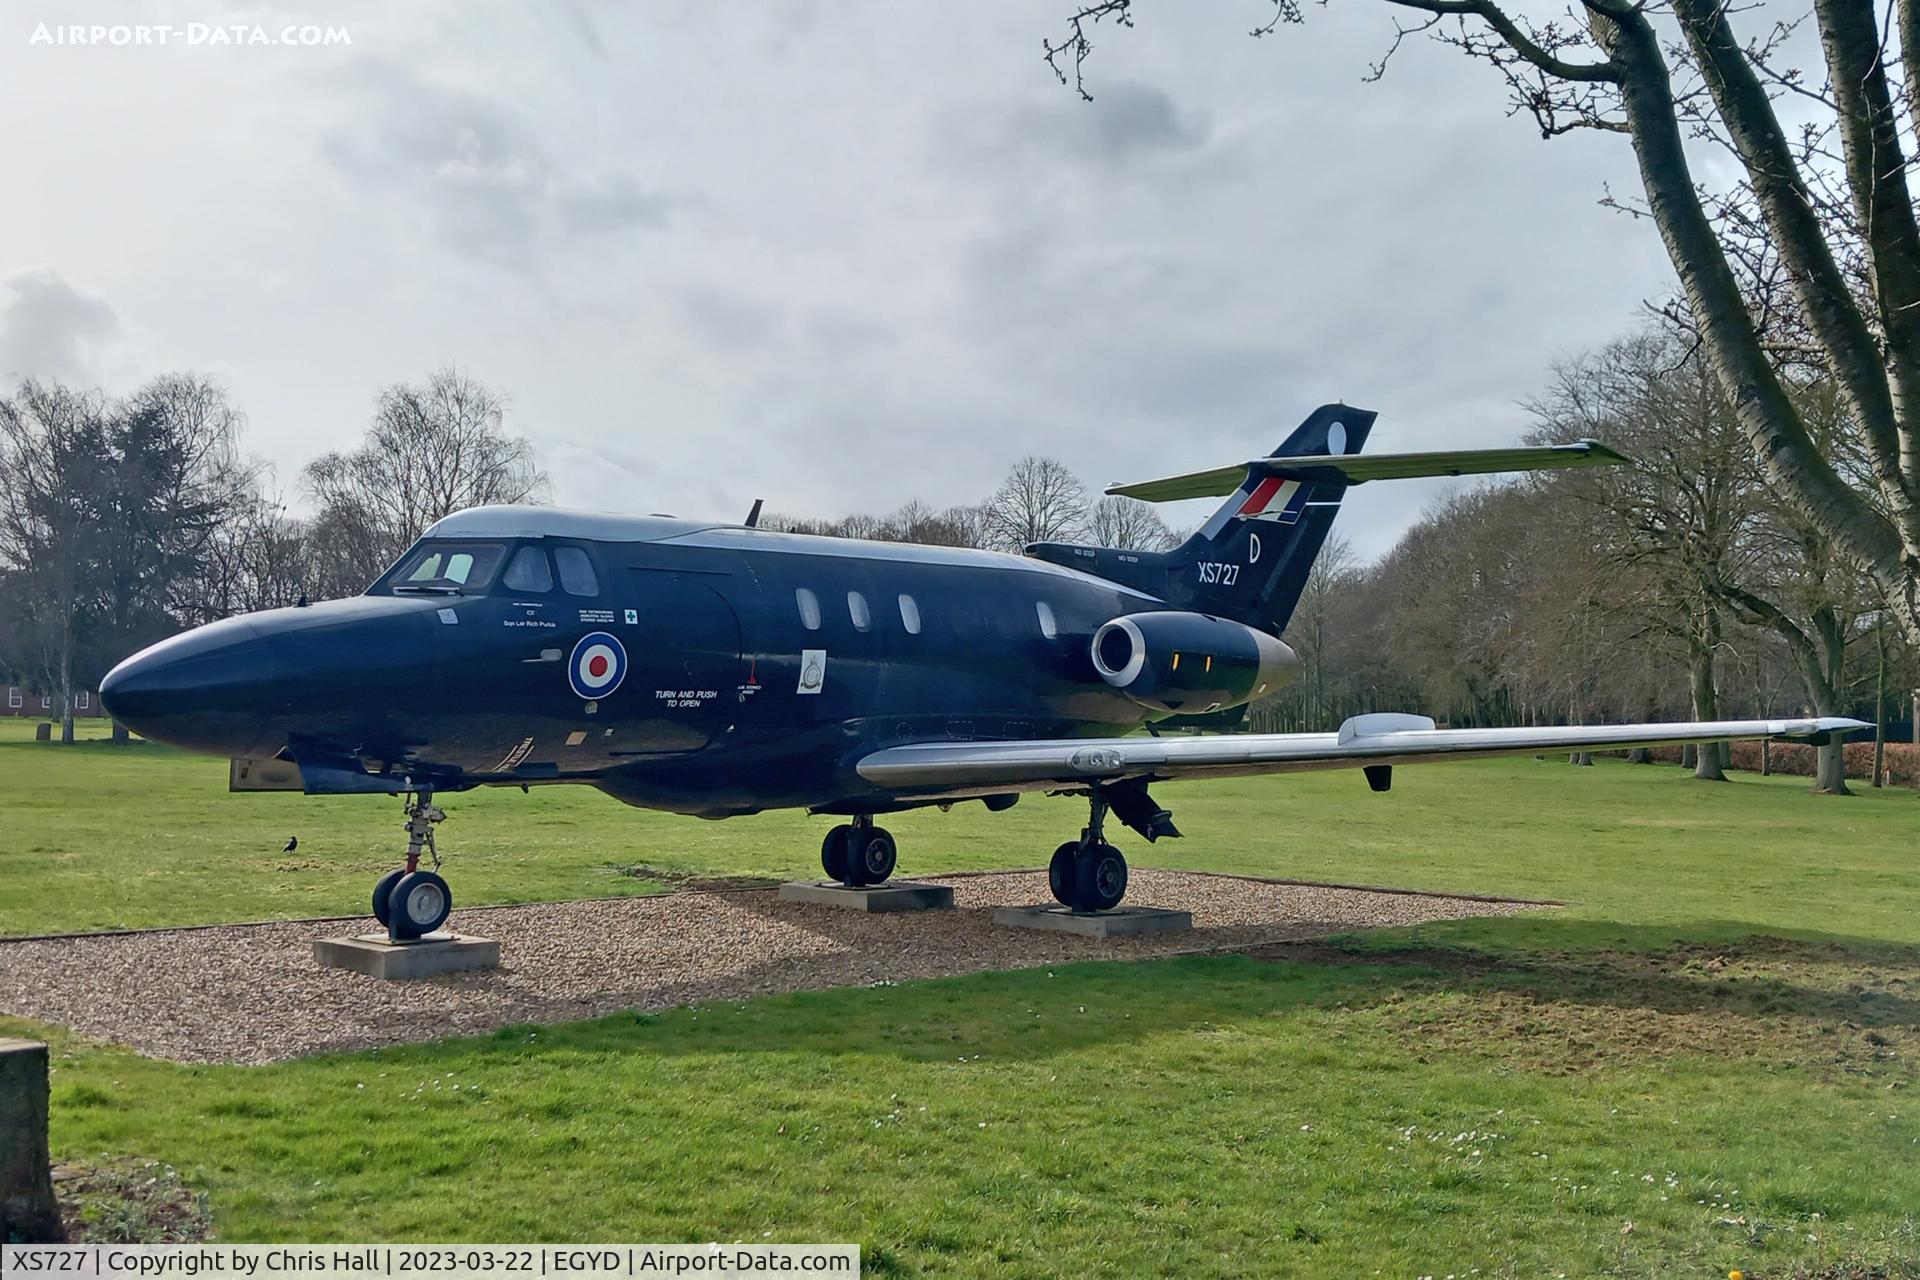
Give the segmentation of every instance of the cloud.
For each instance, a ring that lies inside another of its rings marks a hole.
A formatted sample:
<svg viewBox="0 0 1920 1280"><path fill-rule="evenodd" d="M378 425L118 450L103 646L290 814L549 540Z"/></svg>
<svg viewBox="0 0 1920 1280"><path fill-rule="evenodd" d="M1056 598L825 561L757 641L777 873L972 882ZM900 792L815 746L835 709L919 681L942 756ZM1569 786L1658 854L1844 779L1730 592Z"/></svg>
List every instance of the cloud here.
<svg viewBox="0 0 1920 1280"><path fill-rule="evenodd" d="M1359 83L1393 29L1370 5L1316 9L1310 30L1254 42L1237 21L1171 21L1102 37L1090 104L1053 82L1035 46L1059 21L1019 0L947 8L801 0L765 8L565 0L562 8L338 0L353 47L200 59L183 50L19 58L0 116L36 191L11 203L1 269L56 262L64 274L0 282L0 370L106 381L102 368L168 368L150 352L224 371L250 416L249 441L288 473L359 428L374 389L456 359L506 389L554 472L558 502L737 517L757 495L795 512L842 513L919 496L938 505L979 498L1022 453L1056 453L1092 483L1232 460L1271 446L1314 406L1339 397L1380 410L1376 450L1484 446L1517 439L1528 423L1519 407L1557 354L1606 341L1670 284L1658 236L1594 206L1606 187L1634 190L1632 148L1611 135L1538 141L1485 68L1442 49L1408 48L1385 83ZM1364 486L1341 531L1377 551L1417 514L1419 487Z"/></svg>
<svg viewBox="0 0 1920 1280"><path fill-rule="evenodd" d="M500 101L456 88L432 84L392 64L370 61L359 64L351 75L361 106L358 119L323 136L321 150L342 173L384 193L398 192L424 212L434 233L452 249L504 265L525 266L573 233L615 234L662 226L669 204L661 194L644 189L632 171L616 165L577 175L565 169L519 111Z"/></svg>
<svg viewBox="0 0 1920 1280"><path fill-rule="evenodd" d="M1215 142L1214 128L1206 112L1181 107L1167 92L1153 86L1126 82L1104 87L1091 104L1070 95L1034 96L999 114L998 126L983 137L964 126L961 133L978 138L972 149L977 160L1002 165L1010 154L1032 163L1090 165L1110 175L1192 158L1206 152Z"/></svg>
<svg viewBox="0 0 1920 1280"><path fill-rule="evenodd" d="M16 271L0 278L0 373L10 377L81 383L97 382L116 365L125 337L115 309L102 297L75 287L52 267L39 267Z"/></svg>
<svg viewBox="0 0 1920 1280"><path fill-rule="evenodd" d="M1212 130L1203 114L1182 111L1164 91L1146 85L1124 84L1103 91L1096 99L1090 111L1083 113L1096 151L1115 163L1136 157L1192 152L1207 146Z"/></svg>
<svg viewBox="0 0 1920 1280"><path fill-rule="evenodd" d="M658 193L643 190L633 175L623 168L602 171L582 180L568 180L560 184L555 193L559 208L567 225L573 229L591 233L616 233L629 230L662 226L666 220L668 201Z"/></svg>

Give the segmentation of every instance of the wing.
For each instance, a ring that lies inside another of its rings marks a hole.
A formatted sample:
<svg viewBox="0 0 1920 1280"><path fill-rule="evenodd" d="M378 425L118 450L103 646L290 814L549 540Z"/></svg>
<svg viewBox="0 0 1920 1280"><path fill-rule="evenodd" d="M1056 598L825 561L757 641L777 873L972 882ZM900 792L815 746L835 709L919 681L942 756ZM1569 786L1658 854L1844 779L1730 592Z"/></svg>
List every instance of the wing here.
<svg viewBox="0 0 1920 1280"><path fill-rule="evenodd" d="M1104 492L1157 503L1233 493L1250 475L1338 485L1356 485L1373 480L1464 475L1625 464L1629 459L1601 443L1586 440L1560 445L1482 450L1363 455L1277 456L1154 480L1109 486Z"/></svg>
<svg viewBox="0 0 1920 1280"><path fill-rule="evenodd" d="M1564 750L1606 749L1759 739L1827 741L1871 725L1838 717L1554 727L1439 730L1425 717L1376 713L1352 718L1337 733L1221 735L918 743L885 748L862 757L855 766L862 779L900 795L935 796L1072 787L1137 778L1147 780L1232 776L1399 764Z"/></svg>

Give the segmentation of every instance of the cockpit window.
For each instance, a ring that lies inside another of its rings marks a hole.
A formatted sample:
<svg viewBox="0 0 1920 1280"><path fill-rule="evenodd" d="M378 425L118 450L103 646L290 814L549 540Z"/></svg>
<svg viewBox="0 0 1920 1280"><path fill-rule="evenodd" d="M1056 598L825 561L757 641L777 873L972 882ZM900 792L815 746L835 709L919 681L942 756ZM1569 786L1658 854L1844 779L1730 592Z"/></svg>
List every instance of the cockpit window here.
<svg viewBox="0 0 1920 1280"><path fill-rule="evenodd" d="M524 546L517 552L502 576L502 585L511 591L530 593L543 593L551 590L553 579L545 551L535 546Z"/></svg>
<svg viewBox="0 0 1920 1280"><path fill-rule="evenodd" d="M388 589L396 593L465 594L483 590L492 580L504 555L504 549L500 544L480 543L445 543L427 542L416 547L389 578Z"/></svg>
<svg viewBox="0 0 1920 1280"><path fill-rule="evenodd" d="M599 595L599 587L592 563L586 552L581 547L564 545L554 548L554 555L563 588L568 593L576 596L591 597Z"/></svg>

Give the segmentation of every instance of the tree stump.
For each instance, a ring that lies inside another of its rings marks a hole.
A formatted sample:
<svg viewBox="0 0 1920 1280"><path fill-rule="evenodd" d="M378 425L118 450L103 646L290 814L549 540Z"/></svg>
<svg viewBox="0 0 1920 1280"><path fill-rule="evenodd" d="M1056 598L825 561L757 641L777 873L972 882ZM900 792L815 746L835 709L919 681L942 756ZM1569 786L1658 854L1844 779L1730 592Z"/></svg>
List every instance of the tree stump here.
<svg viewBox="0 0 1920 1280"><path fill-rule="evenodd" d="M114 720L111 726L111 741L117 744L124 744L130 741L130 732L124 724Z"/></svg>
<svg viewBox="0 0 1920 1280"><path fill-rule="evenodd" d="M61 1243L65 1237L51 1181L48 1134L49 1104L48 1045L39 1042L0 1038L0 1243Z"/></svg>
<svg viewBox="0 0 1920 1280"><path fill-rule="evenodd" d="M48 722L41 722L35 725L35 742L51 742L52 732L52 724Z"/></svg>

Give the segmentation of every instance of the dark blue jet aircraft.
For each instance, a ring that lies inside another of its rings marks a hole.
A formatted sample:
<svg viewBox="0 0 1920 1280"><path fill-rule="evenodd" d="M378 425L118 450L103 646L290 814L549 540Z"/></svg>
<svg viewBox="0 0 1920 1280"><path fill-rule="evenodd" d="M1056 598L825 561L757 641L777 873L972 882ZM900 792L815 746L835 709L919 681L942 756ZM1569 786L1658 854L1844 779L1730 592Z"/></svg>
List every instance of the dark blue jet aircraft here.
<svg viewBox="0 0 1920 1280"><path fill-rule="evenodd" d="M1387 790L1394 764L1481 755L1766 737L1818 738L1864 726L1853 720L1817 719L1441 731L1423 716L1362 714L1332 733L1160 735L1169 726L1235 727L1247 704L1291 680L1300 663L1280 638L1348 487L1373 480L1625 462L1596 442L1537 448L1360 457L1375 414L1335 404L1316 409L1271 457L1109 491L1155 501L1230 495L1208 523L1177 549L1160 553L1039 542L1023 555L791 535L731 524L489 506L448 515L360 597L237 617L189 631L126 659L104 679L100 697L113 716L145 737L232 758L232 788L406 795L409 839L406 861L375 888L373 911L396 939L416 938L442 925L453 900L438 873L433 795L483 785L590 784L628 804L714 818L789 806L846 818L823 841L826 874L851 886L884 882L895 869L896 846L877 814L973 799L998 812L1033 790L1087 795L1091 821L1051 857L1051 892L1077 911L1112 909L1126 892L1128 864L1104 835L1108 812L1148 841L1179 834L1148 788L1160 780L1359 766L1375 791Z"/></svg>

